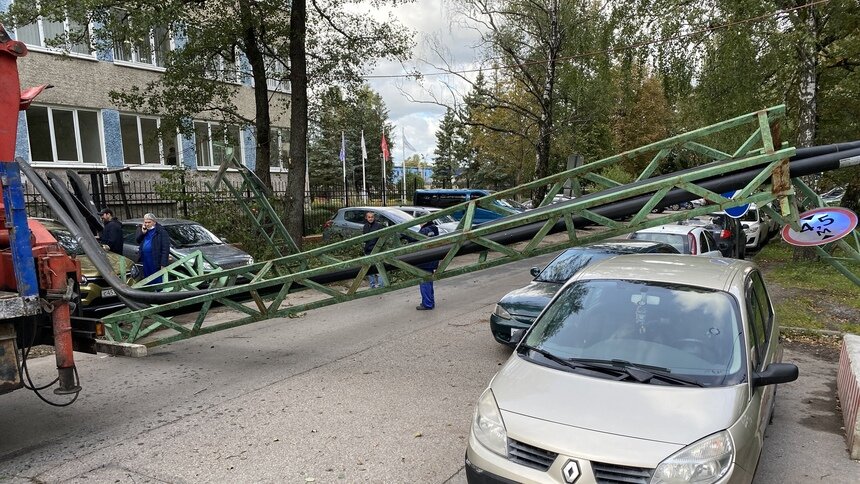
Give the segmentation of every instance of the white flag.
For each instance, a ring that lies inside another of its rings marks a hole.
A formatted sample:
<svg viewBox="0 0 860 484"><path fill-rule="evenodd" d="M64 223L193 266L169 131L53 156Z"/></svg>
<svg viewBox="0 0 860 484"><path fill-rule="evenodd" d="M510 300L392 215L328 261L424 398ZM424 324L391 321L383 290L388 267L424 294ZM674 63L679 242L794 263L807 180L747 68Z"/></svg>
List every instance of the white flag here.
<svg viewBox="0 0 860 484"><path fill-rule="evenodd" d="M403 139L404 147L414 152L415 152L419 151L411 145L405 137L405 135L403 135Z"/></svg>
<svg viewBox="0 0 860 484"><path fill-rule="evenodd" d="M362 157L362 161L366 163L367 157L367 153L365 144L365 140L363 131L362 129L361 136L361 141Z"/></svg>

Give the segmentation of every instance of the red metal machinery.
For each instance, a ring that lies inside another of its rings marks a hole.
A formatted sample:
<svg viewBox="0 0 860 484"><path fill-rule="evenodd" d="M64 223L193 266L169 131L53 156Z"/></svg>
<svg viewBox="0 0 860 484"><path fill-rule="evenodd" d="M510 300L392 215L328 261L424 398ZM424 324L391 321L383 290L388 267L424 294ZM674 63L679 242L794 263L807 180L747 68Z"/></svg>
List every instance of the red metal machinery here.
<svg viewBox="0 0 860 484"><path fill-rule="evenodd" d="M62 250L53 236L39 222L27 220L19 164L14 160L19 111L27 109L32 101L47 85L21 91L17 67L17 58L27 55L26 45L12 39L0 24L0 180L2 184L2 197L0 215L0 394L26 386L36 390L26 370L27 349L23 354L23 361L19 361L19 348L28 348L35 344L50 344L54 346L58 373L56 394L77 396L80 390L73 354L74 349L92 352L95 334L95 324L82 331L73 327L71 311L75 297L76 281L80 281L80 264ZM57 404L46 399L39 393L40 398L51 404ZM25 384L24 377L30 382Z"/></svg>

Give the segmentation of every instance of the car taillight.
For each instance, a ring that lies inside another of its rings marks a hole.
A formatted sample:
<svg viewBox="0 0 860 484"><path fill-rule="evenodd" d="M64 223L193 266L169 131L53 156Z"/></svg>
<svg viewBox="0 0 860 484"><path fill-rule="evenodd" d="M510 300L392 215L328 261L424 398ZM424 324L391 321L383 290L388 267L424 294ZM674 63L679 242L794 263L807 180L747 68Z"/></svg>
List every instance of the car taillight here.
<svg viewBox="0 0 860 484"><path fill-rule="evenodd" d="M733 236L732 235L731 231L727 229L723 229L720 233L720 238L723 239L729 239Z"/></svg>
<svg viewBox="0 0 860 484"><path fill-rule="evenodd" d="M688 233L688 236L690 248L690 252L693 256L697 254L697 244L695 235L692 233Z"/></svg>
<svg viewBox="0 0 860 484"><path fill-rule="evenodd" d="M324 229L330 228L333 224L333 220L329 220L324 223L323 228Z"/></svg>

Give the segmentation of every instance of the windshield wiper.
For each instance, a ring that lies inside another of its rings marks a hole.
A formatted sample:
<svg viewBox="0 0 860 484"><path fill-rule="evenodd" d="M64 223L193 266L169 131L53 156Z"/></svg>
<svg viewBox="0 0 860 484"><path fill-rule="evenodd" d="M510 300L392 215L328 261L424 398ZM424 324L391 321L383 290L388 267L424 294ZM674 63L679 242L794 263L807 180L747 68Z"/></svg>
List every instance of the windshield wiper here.
<svg viewBox="0 0 860 484"><path fill-rule="evenodd" d="M622 378L627 378L628 374L624 369L592 363L585 361L578 361L561 358L553 354L542 349L524 344L520 344L520 348L531 351L533 351L558 364L575 370L584 369L600 372Z"/></svg>
<svg viewBox="0 0 860 484"><path fill-rule="evenodd" d="M648 383L654 378L667 382L683 385L705 387L702 383L694 380L672 375L669 368L645 364L635 363L620 359L603 360L599 359L587 359L571 358L570 361L574 363L603 364L608 365L622 371L626 372L629 376L642 383Z"/></svg>

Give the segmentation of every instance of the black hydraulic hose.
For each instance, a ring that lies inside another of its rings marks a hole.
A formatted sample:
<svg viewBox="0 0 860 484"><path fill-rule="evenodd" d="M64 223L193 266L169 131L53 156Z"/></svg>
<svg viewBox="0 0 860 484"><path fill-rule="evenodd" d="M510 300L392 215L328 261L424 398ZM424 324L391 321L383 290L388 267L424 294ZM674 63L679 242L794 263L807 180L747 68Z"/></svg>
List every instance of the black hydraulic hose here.
<svg viewBox="0 0 860 484"><path fill-rule="evenodd" d="M67 169L66 174L69 181L75 194L75 198L81 202L77 205L84 213L91 228L97 231L103 230L103 223L100 218L96 207L84 182L76 172L71 169Z"/></svg>
<svg viewBox="0 0 860 484"><path fill-rule="evenodd" d="M796 149L796 154L790 160L794 160L813 157L831 153L852 150L860 147L860 140L857 141L840 143L817 146L805 148L800 148Z"/></svg>
<svg viewBox="0 0 860 484"><path fill-rule="evenodd" d="M102 231L104 227L99 217L86 206L86 201L77 195L71 198L72 206L67 205L64 197L60 197L60 200L69 213L75 213L75 210L82 214L91 233ZM65 183L61 180L59 176L51 172L47 172L47 177L50 181L49 188L53 190L53 193L56 197L60 195L53 189L55 180L65 188ZM75 189L76 193L79 190Z"/></svg>
<svg viewBox="0 0 860 484"><path fill-rule="evenodd" d="M92 234L80 228L87 225L82 221L76 221L74 211L70 214L64 210L62 206L30 165L19 158L18 162L21 166L21 170L33 184L36 189L43 197L50 208L54 211L61 223L67 227L80 242L85 252L110 286L114 288L119 296L133 309L141 309L145 307L138 303L163 304L213 292L217 289L198 290L175 292L152 292L131 288L114 273L114 269L105 256L103 250ZM72 205L71 195L65 185L58 180L53 180L52 185L59 195L68 205Z"/></svg>

